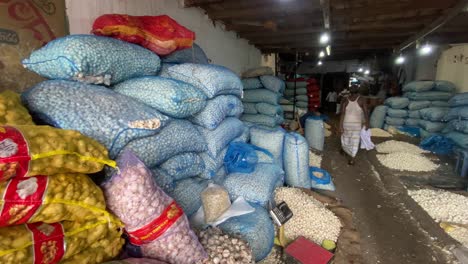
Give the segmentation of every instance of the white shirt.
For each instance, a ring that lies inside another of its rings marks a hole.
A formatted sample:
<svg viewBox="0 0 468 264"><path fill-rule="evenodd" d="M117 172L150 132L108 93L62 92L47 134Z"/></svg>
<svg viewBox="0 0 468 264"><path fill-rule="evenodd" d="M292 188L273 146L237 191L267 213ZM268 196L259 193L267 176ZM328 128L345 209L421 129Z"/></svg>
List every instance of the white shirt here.
<svg viewBox="0 0 468 264"><path fill-rule="evenodd" d="M334 92L329 92L326 98L327 101L330 102L336 102L337 100L337 93L333 91Z"/></svg>

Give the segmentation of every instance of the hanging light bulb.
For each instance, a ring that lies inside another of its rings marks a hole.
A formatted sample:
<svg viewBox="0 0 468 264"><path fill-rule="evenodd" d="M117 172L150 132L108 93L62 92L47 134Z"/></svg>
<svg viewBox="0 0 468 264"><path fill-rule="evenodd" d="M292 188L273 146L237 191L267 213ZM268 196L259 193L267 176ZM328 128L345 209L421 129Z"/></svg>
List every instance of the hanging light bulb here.
<svg viewBox="0 0 468 264"><path fill-rule="evenodd" d="M358 71L359 72L363 72L365 70L363 68L359 68Z"/></svg>
<svg viewBox="0 0 468 264"><path fill-rule="evenodd" d="M317 64L319 66L321 66L323 64L321 60L319 60Z"/></svg>
<svg viewBox="0 0 468 264"><path fill-rule="evenodd" d="M364 73L365 75L369 75L370 73L369 69L368 71L367 69Z"/></svg>
<svg viewBox="0 0 468 264"><path fill-rule="evenodd" d="M331 54L331 47L329 44L326 48L327 57L328 56L332 55Z"/></svg>
<svg viewBox="0 0 468 264"><path fill-rule="evenodd" d="M321 58L325 57L325 52L324 51L320 51L319 56L319 58Z"/></svg>
<svg viewBox="0 0 468 264"><path fill-rule="evenodd" d="M329 42L330 38L329 34L327 33L323 33L320 37L320 43L323 44L327 44Z"/></svg>
<svg viewBox="0 0 468 264"><path fill-rule="evenodd" d="M424 56L425 55L429 55L433 50L432 46L426 43L426 44L421 47L419 53Z"/></svg>
<svg viewBox="0 0 468 264"><path fill-rule="evenodd" d="M403 64L405 61L405 57L400 54L397 58L396 57L395 63L399 65Z"/></svg>

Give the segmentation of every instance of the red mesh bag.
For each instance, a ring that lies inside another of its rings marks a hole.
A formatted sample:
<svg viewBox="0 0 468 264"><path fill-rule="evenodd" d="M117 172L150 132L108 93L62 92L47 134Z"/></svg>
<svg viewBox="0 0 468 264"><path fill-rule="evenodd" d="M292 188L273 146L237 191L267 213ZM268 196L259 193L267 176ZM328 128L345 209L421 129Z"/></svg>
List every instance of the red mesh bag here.
<svg viewBox="0 0 468 264"><path fill-rule="evenodd" d="M167 15L157 16L134 16L115 14L107 14L99 17L94 21L92 33L96 35L107 36L115 38L140 45L151 50L159 55L167 55L177 50L183 49L191 47L195 38L195 33L182 26Z"/></svg>

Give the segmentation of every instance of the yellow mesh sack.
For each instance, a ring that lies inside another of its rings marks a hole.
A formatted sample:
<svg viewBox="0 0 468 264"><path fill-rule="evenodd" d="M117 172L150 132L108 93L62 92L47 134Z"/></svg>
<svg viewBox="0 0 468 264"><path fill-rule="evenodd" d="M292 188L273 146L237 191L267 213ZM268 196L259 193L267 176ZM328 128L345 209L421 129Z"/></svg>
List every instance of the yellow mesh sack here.
<svg viewBox="0 0 468 264"><path fill-rule="evenodd" d="M34 125L31 117L27 109L21 104L20 95L14 92L8 90L0 93L0 125L6 125L4 124L15 125Z"/></svg>

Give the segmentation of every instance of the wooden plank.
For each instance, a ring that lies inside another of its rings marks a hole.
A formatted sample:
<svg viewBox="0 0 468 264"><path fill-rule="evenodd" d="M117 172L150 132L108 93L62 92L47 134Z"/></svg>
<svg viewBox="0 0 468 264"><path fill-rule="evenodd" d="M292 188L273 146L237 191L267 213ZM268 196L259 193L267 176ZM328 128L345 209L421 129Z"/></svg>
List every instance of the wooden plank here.
<svg viewBox="0 0 468 264"><path fill-rule="evenodd" d="M221 3L225 0L184 0L183 5L183 6L187 8L190 7L196 7L204 5L211 4Z"/></svg>
<svg viewBox="0 0 468 264"><path fill-rule="evenodd" d="M443 15L421 30L421 31L400 44L397 50L401 51L411 46L416 41L425 37L443 26L452 19L462 12L468 5L468 0L459 0L456 5L452 8L444 15Z"/></svg>

